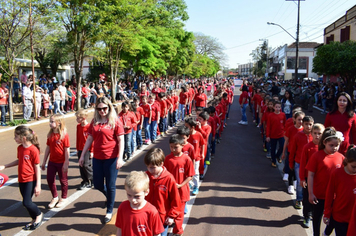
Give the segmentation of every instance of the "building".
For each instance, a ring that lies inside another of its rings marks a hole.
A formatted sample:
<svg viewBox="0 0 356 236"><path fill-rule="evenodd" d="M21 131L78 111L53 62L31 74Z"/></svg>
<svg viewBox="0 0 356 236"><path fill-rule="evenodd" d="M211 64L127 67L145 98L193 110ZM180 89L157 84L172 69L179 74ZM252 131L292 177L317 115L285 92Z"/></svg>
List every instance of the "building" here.
<svg viewBox="0 0 356 236"><path fill-rule="evenodd" d="M281 46L276 49L270 54L269 61L270 66L269 71L269 75L275 76L283 80L290 80L294 78L295 68L296 52L295 43L291 43L293 44ZM298 57L299 61L297 78L301 79L306 78L312 78L317 79L318 75L312 72L313 66L313 59L315 56L315 48L321 44L314 42L300 42L299 44Z"/></svg>
<svg viewBox="0 0 356 236"><path fill-rule="evenodd" d="M355 6L348 10L345 15L344 15L324 29L324 44L328 44L333 41L337 42L341 42L341 43L348 40L352 40L356 41L356 4Z"/></svg>
<svg viewBox="0 0 356 236"><path fill-rule="evenodd" d="M253 75L252 69L253 67L253 63L247 63L245 64L239 64L238 67L238 72L239 76L246 77L252 77Z"/></svg>

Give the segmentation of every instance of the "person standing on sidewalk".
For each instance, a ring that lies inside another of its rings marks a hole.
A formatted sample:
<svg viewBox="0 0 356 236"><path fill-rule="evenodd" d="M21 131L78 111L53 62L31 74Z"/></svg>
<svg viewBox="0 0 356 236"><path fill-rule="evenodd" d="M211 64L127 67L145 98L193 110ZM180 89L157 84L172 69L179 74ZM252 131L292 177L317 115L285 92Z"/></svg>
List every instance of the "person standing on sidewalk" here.
<svg viewBox="0 0 356 236"><path fill-rule="evenodd" d="M6 87L6 82L4 81L1 82L0 93L0 103L1 117L1 121L0 125L3 126L7 126L6 121L6 108L8 105L8 99L9 95L8 90ZM1 75L0 77L1 79Z"/></svg>
<svg viewBox="0 0 356 236"><path fill-rule="evenodd" d="M242 94L240 95L239 102L241 107L242 117L240 122L239 123L239 124L246 125L248 124L246 113L246 108L248 104L248 87L246 86L245 85L242 89Z"/></svg>
<svg viewBox="0 0 356 236"><path fill-rule="evenodd" d="M26 82L26 86L23 87L22 96L24 107L23 115L24 119L28 121L30 120L33 106L33 94L31 88L30 90L31 83L32 82L28 81Z"/></svg>

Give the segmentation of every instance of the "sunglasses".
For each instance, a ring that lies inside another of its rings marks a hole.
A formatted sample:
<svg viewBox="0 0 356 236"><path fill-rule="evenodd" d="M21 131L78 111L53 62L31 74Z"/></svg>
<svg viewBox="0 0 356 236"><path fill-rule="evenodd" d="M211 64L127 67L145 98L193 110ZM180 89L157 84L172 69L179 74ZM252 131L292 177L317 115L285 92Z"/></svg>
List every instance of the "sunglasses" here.
<svg viewBox="0 0 356 236"><path fill-rule="evenodd" d="M107 111L108 107L103 107L101 108L96 108L96 110L100 112L101 111L105 111L103 112Z"/></svg>

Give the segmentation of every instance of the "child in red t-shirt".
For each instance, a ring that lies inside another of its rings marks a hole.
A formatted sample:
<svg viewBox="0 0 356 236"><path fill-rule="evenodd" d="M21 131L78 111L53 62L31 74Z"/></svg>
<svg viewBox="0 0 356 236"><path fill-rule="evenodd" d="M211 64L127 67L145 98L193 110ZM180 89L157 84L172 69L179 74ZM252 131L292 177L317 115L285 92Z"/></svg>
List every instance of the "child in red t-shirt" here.
<svg viewBox="0 0 356 236"><path fill-rule="evenodd" d="M181 136L184 140L184 142L182 152L186 155L190 157L193 163L193 167L195 164L195 150L193 145L192 144L188 142L188 140L190 136L190 129L185 126L179 126L177 130L177 134Z"/></svg>
<svg viewBox="0 0 356 236"><path fill-rule="evenodd" d="M144 117L143 126L145 130L145 144L147 144L147 145L151 143L151 137L150 132L152 117L152 112L150 104L148 104L148 97L144 96L141 99L142 105L141 103L141 107L143 110Z"/></svg>
<svg viewBox="0 0 356 236"><path fill-rule="evenodd" d="M281 162L280 159L281 154L282 154L284 142L284 128L286 120L286 116L285 115L281 110L281 102L279 101L274 101L274 112L269 115L267 119L266 134L266 141L271 143L271 151L272 163L272 167L277 167L276 165L276 161ZM278 149L277 151L277 143L279 144Z"/></svg>
<svg viewBox="0 0 356 236"><path fill-rule="evenodd" d="M69 148L70 150L69 136L66 129L63 116L59 114L55 114L50 117L50 130L47 136L47 146L45 151L44 158L41 168L45 170L47 161L49 156L49 159L47 169L47 182L53 197L51 201L48 206L50 209L55 207L59 208L64 206L66 202L67 198L68 186L68 177L67 177L69 162ZM57 172L61 184L62 198L59 200L56 186L55 181Z"/></svg>
<svg viewBox="0 0 356 236"><path fill-rule="evenodd" d="M200 165L199 169L200 175L204 175L204 169L205 171L204 165L210 165L210 153L209 148L210 148L209 144L211 139L211 127L207 122L209 118L209 114L205 111L204 111L200 113L197 118L197 125L196 130L202 134L205 142L205 144L203 152L204 154L200 163Z"/></svg>
<svg viewBox="0 0 356 236"><path fill-rule="evenodd" d="M318 123L313 125L312 131L311 133L312 137L312 141L305 145L302 152L299 171L300 184L303 188L303 216L305 216L303 223L308 229L310 226L310 216L311 218L313 208L309 201L309 194L307 186L307 176L308 174L306 169L305 168L310 158L314 153L318 151L318 146L321 136L324 131L325 127L321 124Z"/></svg>
<svg viewBox="0 0 356 236"><path fill-rule="evenodd" d="M325 201L324 212L324 216L323 220L326 225L333 224L335 227L335 231L336 235L347 235L348 227L349 222L351 218L354 203L356 184L356 145L351 144L347 150L346 157L343 162L343 166L333 171L330 178L326 192Z"/></svg>
<svg viewBox="0 0 356 236"><path fill-rule="evenodd" d="M185 116L186 108L189 101L189 93L187 92L187 88L184 86L181 87L181 92L179 94L179 109L178 120L176 121L180 121L184 120Z"/></svg>
<svg viewBox="0 0 356 236"><path fill-rule="evenodd" d="M139 100L137 97L134 97L133 102L134 104L132 105L133 109L133 112L136 108L135 116L136 114L137 124L136 141L136 146L138 151L142 146L143 144L142 135L142 131L144 120L144 112L143 108L139 106L140 101Z"/></svg>
<svg viewBox="0 0 356 236"><path fill-rule="evenodd" d="M157 131L158 125L160 122L160 116L161 110L160 112L160 107L159 103L155 101L155 97L156 98L154 94L150 94L148 100L148 104L150 105L151 111L151 117L150 130L150 134L151 142L154 143L156 139L157 135Z"/></svg>
<svg viewBox="0 0 356 236"><path fill-rule="evenodd" d="M130 106L129 102L126 101L122 103L122 110L118 115L124 127L125 150L124 151L124 161L127 161L131 160L132 156L132 152L131 148L132 144L132 130L137 123L136 116L131 110L130 112Z"/></svg>
<svg viewBox="0 0 356 236"><path fill-rule="evenodd" d="M318 147L319 151L313 154L309 160L306 168L308 171L308 179L309 201L313 206L313 229L314 235L320 235L320 228L322 217L323 216L326 191L329 181L331 173L337 168L341 168L344 156L338 152L338 148L343 140L343 136L341 132L337 132L333 127L329 127L324 130L321 140ZM327 226L324 233L329 236L334 228L331 225L329 227Z"/></svg>
<svg viewBox="0 0 356 236"><path fill-rule="evenodd" d="M179 100L179 96L178 98L176 90L172 90L172 95L173 111L173 126L175 126L178 120L178 116Z"/></svg>
<svg viewBox="0 0 356 236"><path fill-rule="evenodd" d="M40 210L35 203L32 202L32 198L33 194L37 197L41 192L41 172L39 164L40 164L40 151L39 144L37 136L32 129L27 126L22 125L15 128L15 141L19 145L17 149L17 158L19 159L5 165L0 165L0 171L13 166L18 166L18 173L19 189L21 194L23 198L23 204L32 218L31 222L23 227L24 230L33 230L39 227L42 223L43 215Z"/></svg>
<svg viewBox="0 0 356 236"><path fill-rule="evenodd" d="M173 230L173 234L183 234L183 226L182 228L184 217L184 211L186 202L190 200L189 181L192 180L192 176L194 176L194 169L193 164L190 158L182 152L184 141L178 134L173 134L170 139L169 142L171 154L167 155L164 162L164 165L169 172L173 175L176 181L178 189L180 194L181 202L181 206L179 210L179 214L176 219L176 224Z"/></svg>
<svg viewBox="0 0 356 236"><path fill-rule="evenodd" d="M269 142L266 142L266 135L267 119L270 114L274 112L273 105L273 101L268 98L266 98L265 101L266 105L265 106L262 110L263 113L261 117L261 123L260 127L262 135L263 135L262 137L264 149L267 153L266 156L267 158L271 158L271 153L270 146L271 146Z"/></svg>
<svg viewBox="0 0 356 236"><path fill-rule="evenodd" d="M159 213L155 207L150 203L145 200L145 198L149 193L149 179L146 173L141 171L132 171L125 179L125 186L126 194L129 200L122 202L118 208L116 221L115 225L117 228L117 236L157 235L160 235L164 230L162 222Z"/></svg>
<svg viewBox="0 0 356 236"><path fill-rule="evenodd" d="M305 145L312 141L311 131L314 123L314 119L310 116L304 116L302 122L303 130L296 133L293 140L290 144L289 165L290 169L295 171L295 178L297 182L296 189L296 197L295 208L297 209L301 209L302 207L303 193L303 189L300 183L299 171L301 158L303 149ZM304 215L305 220L309 216L305 215Z"/></svg>
<svg viewBox="0 0 356 236"><path fill-rule="evenodd" d="M157 101L159 103L160 107L160 120L159 124L160 136L161 134L163 137L167 130L166 129L167 118L168 110L167 103L165 100L165 96L166 96L164 92L162 92L158 94Z"/></svg>
<svg viewBox="0 0 356 236"><path fill-rule="evenodd" d="M160 217L165 229L164 235L167 235L168 227L172 225L179 214L180 204L180 196L174 176L163 166L165 158L163 151L159 148L151 148L144 157L144 161L147 167L147 171L146 172L150 180L149 188L149 192L145 199L149 202L156 207L160 215Z"/></svg>
<svg viewBox="0 0 356 236"><path fill-rule="evenodd" d="M77 126L76 139L76 147L77 151L78 159L80 159L82 152L89 134L88 131L90 124L87 120L88 114L88 110L81 109L76 112L76 120L78 124ZM92 180L93 182L93 171L92 167L93 149L93 144L88 151L83 155L82 165L80 166L79 166L81 178L82 178L82 182L78 188L78 190L82 190L86 188L91 188L93 185ZM81 163L80 160L79 163Z"/></svg>
<svg viewBox="0 0 356 236"><path fill-rule="evenodd" d="M191 117L189 117L185 119L185 125L190 131L190 135L188 139L188 142L193 145L195 152L195 158L194 167L195 173L193 177L193 194L198 194L199 180L203 180L205 174L201 175L199 170L200 166L200 162L201 162L205 153L204 152L204 146L206 145L205 140L200 132L196 131L197 122Z"/></svg>
<svg viewBox="0 0 356 236"><path fill-rule="evenodd" d="M212 127L212 132L211 149L211 158L214 158L215 156L215 151L216 143L219 137L218 132L218 131L220 128L220 121L217 115L216 116L216 111L214 107L215 106L210 106L209 109L209 113L210 119L211 117L213 121L211 121L215 124L213 129L213 124Z"/></svg>

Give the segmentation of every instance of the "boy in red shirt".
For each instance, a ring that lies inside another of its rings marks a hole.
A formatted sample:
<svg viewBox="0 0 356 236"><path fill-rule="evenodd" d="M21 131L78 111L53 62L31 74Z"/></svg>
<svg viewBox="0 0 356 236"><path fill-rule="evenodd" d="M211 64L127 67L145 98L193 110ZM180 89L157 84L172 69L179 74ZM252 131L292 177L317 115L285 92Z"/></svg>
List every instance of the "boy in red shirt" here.
<svg viewBox="0 0 356 236"><path fill-rule="evenodd" d="M267 119L266 134L266 141L271 143L271 147L272 167L277 167L276 164L277 158L280 163L280 157L282 153L284 144L284 127L286 122L286 118L285 114L281 111L281 102L279 101L274 101L274 112L270 114L269 115ZM279 143L278 151L276 153L277 143Z"/></svg>
<svg viewBox="0 0 356 236"><path fill-rule="evenodd" d="M160 92L158 95L157 100L160 106L160 120L159 125L160 135L164 136L164 135L166 131L167 116L168 112L167 103L164 99L165 98L165 94L164 92Z"/></svg>
<svg viewBox="0 0 356 236"><path fill-rule="evenodd" d="M175 220L176 224L173 230L173 234L183 235L183 226L182 228L184 217L184 211L186 202L190 200L189 181L192 180L192 176L194 176L194 169L193 164L190 158L182 152L184 141L178 134L173 134L170 139L169 142L171 153L165 158L164 165L169 172L173 175L176 181L179 192L180 193L181 203L179 211L179 214Z"/></svg>
<svg viewBox="0 0 356 236"><path fill-rule="evenodd" d="M132 130L133 128L137 123L136 117L134 113L130 111L130 107L129 103L126 101L122 103L122 110L119 114L119 118L121 121L124 127L124 134L125 144L124 157L124 161L129 161L132 157L131 143L132 141Z"/></svg>
<svg viewBox="0 0 356 236"><path fill-rule="evenodd" d="M136 141L137 146L137 150L138 150L142 147L143 143L142 138L142 130L144 119L144 112L143 108L139 106L140 101L138 97L134 97L133 102L135 105L136 109L135 116L136 114L137 124Z"/></svg>
<svg viewBox="0 0 356 236"><path fill-rule="evenodd" d="M218 135L218 131L220 127L220 121L217 115L216 114L215 108L212 106L209 107L209 112L210 120L212 117L212 119L211 123L215 125L211 125L212 127L212 132L211 149L211 158L214 158L215 156L215 151L216 143L219 137Z"/></svg>
<svg viewBox="0 0 356 236"><path fill-rule="evenodd" d="M120 204L117 212L117 216L115 224L117 228L117 236L121 236L154 235L160 235L164 230L162 222L159 213L155 207L150 203L145 200L145 198L149 192L149 179L146 173L139 171L133 171L125 178L125 188L128 199Z"/></svg>
<svg viewBox="0 0 356 236"><path fill-rule="evenodd" d="M199 172L200 162L204 155L204 146L206 145L205 140L200 132L196 131L197 122L192 118L189 118L191 117L185 119L185 125L190 131L190 135L188 139L188 142L193 145L195 152L195 158L194 167L195 173L193 179L193 194L197 194L198 192L199 179L203 180L204 176L205 175L199 175L200 171Z"/></svg>
<svg viewBox="0 0 356 236"><path fill-rule="evenodd" d="M76 147L77 151L78 159L80 158L86 141L89 134L88 135L88 130L90 126L90 125L87 120L88 115L88 111L86 110L81 109L76 112L76 120L78 124L77 126L76 141ZM82 166L79 166L81 178L82 178L82 182L78 188L78 190L82 190L86 188L91 188L93 185L92 180L93 182L93 171L92 167L93 149L93 144L88 151L84 155L84 162Z"/></svg>
<svg viewBox="0 0 356 236"><path fill-rule="evenodd" d="M212 138L210 137L211 131L211 127L207 122L209 118L209 114L208 113L204 111L199 114L197 118L198 119L197 124L197 128L196 130L202 134L204 139L205 144L203 152L204 154L202 160L201 160L199 169L200 175L204 175L204 169L205 171L204 165L210 165L210 152L208 152L209 148L210 148L209 144L209 140ZM207 158L205 162L205 157Z"/></svg>
<svg viewBox="0 0 356 236"><path fill-rule="evenodd" d="M241 122L240 120L239 124L246 125L248 124L246 113L246 108L248 104L248 100L249 98L247 90L247 88L243 87L243 90L241 96L240 94L239 102L241 107L242 115Z"/></svg>
<svg viewBox="0 0 356 236"><path fill-rule="evenodd" d="M151 111L151 123L149 129L150 127L150 135L152 143L154 143L156 139L157 135L157 124L159 124L160 120L160 108L159 103L155 101L155 96L154 94L150 94L148 98L148 104L150 105Z"/></svg>
<svg viewBox="0 0 356 236"><path fill-rule="evenodd" d="M195 164L195 151L194 147L190 142L189 144L188 140L190 136L190 129L185 126L179 126L177 130L177 134L184 139L184 142L182 152L186 155L190 157L193 163L193 167Z"/></svg>
<svg viewBox="0 0 356 236"><path fill-rule="evenodd" d="M157 148L153 148L148 151L144 158L144 161L147 167L147 171L146 172L150 180L149 188L149 192L145 199L157 208L162 222L166 231L161 235L167 235L168 227L172 225L179 214L180 204L180 197L176 182L173 175L163 166L165 158L165 156L162 149Z"/></svg>
<svg viewBox="0 0 356 236"><path fill-rule="evenodd" d="M150 128L152 117L152 112L151 107L147 102L148 97L144 96L141 98L142 102L141 107L143 110L144 119L143 122L143 126L145 130L145 144L147 144L147 145L151 143Z"/></svg>
<svg viewBox="0 0 356 236"><path fill-rule="evenodd" d="M177 122L178 118L178 114L179 100L179 96L178 98L176 90L172 90L172 95L173 111L173 126L175 126Z"/></svg>
<svg viewBox="0 0 356 236"><path fill-rule="evenodd" d="M314 123L314 119L310 116L304 116L302 126L303 126L303 130L298 132L294 137L292 140L291 145L289 157L289 165L290 169L295 171L295 176L297 183L297 189L295 208L297 209L302 209L303 191L302 187L300 184L300 180L299 171L301 158L303 149L305 145L312 141L311 131ZM305 218L308 216L304 216Z"/></svg>

